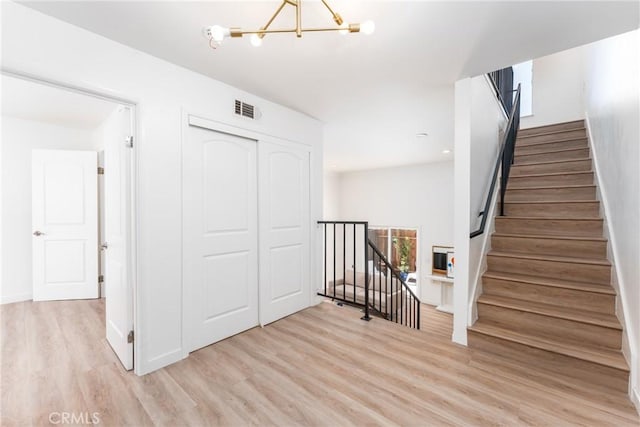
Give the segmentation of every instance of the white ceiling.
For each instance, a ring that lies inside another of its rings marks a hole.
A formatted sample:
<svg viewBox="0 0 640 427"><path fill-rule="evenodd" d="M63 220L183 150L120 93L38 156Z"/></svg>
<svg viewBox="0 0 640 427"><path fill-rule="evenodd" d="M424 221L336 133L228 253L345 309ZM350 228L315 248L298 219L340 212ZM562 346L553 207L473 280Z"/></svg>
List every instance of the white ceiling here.
<svg viewBox="0 0 640 427"><path fill-rule="evenodd" d="M252 48L247 38L228 40L217 50L210 49L200 30L210 24L256 28L264 24L279 1L237 1L198 2L176 1L136 2L106 1L84 1L22 2L28 6L140 50L316 117L326 123L325 146L326 165L336 170L358 169L445 160L442 150L451 146L453 137L453 82L462 77L478 75L498 68L566 49L638 28L638 2L587 1L553 2L498 1L494 2L365 1L329 0L330 4L348 21L375 20L376 32L372 35L307 34L300 41L290 34L267 35L261 48ZM330 17L319 1L304 0L303 25L332 25ZM273 26L290 27L293 7L289 7ZM417 132L430 133L426 138L414 138Z"/></svg>
<svg viewBox="0 0 640 427"><path fill-rule="evenodd" d="M117 106L113 103L89 96L13 77L2 75L0 79L0 85L2 92L1 112L3 116L8 116L28 120L38 121L71 128L91 130L97 128L114 110Z"/></svg>

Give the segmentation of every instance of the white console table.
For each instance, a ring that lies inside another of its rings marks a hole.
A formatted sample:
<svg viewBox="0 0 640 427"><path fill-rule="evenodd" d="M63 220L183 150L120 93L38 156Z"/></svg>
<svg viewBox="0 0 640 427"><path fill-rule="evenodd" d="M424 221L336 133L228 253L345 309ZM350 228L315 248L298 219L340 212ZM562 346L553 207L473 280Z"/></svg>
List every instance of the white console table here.
<svg viewBox="0 0 640 427"><path fill-rule="evenodd" d="M452 302L453 298L452 291L453 287L454 279L441 275L428 275L427 277L433 281L440 282L441 288L441 301L440 305L436 307L437 310L448 313L453 313L453 304Z"/></svg>

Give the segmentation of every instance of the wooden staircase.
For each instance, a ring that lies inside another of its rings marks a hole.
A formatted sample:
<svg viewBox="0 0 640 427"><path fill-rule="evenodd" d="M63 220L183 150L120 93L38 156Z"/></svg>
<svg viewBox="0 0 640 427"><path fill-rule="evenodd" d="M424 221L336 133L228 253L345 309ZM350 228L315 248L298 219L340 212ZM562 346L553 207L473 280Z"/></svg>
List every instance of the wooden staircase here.
<svg viewBox="0 0 640 427"><path fill-rule="evenodd" d="M607 242L603 235L603 220L600 213L584 121L575 121L519 131L505 201L505 216L496 218L491 251L487 256L488 270L482 277L483 293L477 301L478 320L469 330L469 344L562 376L624 392L628 388L629 369L621 351L622 327L615 313L615 292L611 285L611 265L607 258Z"/></svg>

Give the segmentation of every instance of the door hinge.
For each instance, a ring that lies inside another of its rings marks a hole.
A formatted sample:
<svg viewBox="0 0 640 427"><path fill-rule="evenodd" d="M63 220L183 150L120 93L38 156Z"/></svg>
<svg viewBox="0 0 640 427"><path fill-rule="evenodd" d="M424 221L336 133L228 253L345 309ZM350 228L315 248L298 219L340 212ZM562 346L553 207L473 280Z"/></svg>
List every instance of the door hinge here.
<svg viewBox="0 0 640 427"><path fill-rule="evenodd" d="M98 167L97 170L98 175L104 175L104 167Z"/></svg>
<svg viewBox="0 0 640 427"><path fill-rule="evenodd" d="M132 329L128 334L127 339L127 343L133 343L134 341L134 332Z"/></svg>
<svg viewBox="0 0 640 427"><path fill-rule="evenodd" d="M133 136L129 136L125 138L125 145L130 148L133 148Z"/></svg>
<svg viewBox="0 0 640 427"><path fill-rule="evenodd" d="M104 275L99 275L98 278L98 283L103 283L104 281Z"/></svg>

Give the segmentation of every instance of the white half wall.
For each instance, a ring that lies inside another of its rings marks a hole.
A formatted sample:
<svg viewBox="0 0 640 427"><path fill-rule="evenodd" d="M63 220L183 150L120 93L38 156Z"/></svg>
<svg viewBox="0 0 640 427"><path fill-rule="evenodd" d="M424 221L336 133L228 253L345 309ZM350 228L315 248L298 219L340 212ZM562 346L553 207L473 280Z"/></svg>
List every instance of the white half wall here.
<svg viewBox="0 0 640 427"><path fill-rule="evenodd" d="M427 276L431 274L432 245L453 246L453 161L342 173L339 179L339 215L341 220L358 220L369 221L369 226L418 228L419 237L419 264L421 293L420 297L422 302L434 305L440 304L440 284L431 281Z"/></svg>
<svg viewBox="0 0 640 427"><path fill-rule="evenodd" d="M584 56L581 48L575 48L532 60L533 62L532 115L521 119L520 128L527 128L556 123L584 119L583 81Z"/></svg>
<svg viewBox="0 0 640 427"><path fill-rule="evenodd" d="M35 149L93 150L92 131L65 127L34 121L2 116L2 150L3 154L1 167L2 179L1 197L2 201L2 230L1 235L2 247L12 249L2 253L2 276L0 294L0 303L8 303L32 299L32 258L31 171L31 151Z"/></svg>
<svg viewBox="0 0 640 427"><path fill-rule="evenodd" d="M626 334L629 341L629 356L631 364L631 396L640 411L640 103L640 31L631 32L588 45L584 47L585 63L585 109L589 127L594 160L601 197L604 207L609 240L610 257L615 267L614 282L624 314Z"/></svg>
<svg viewBox="0 0 640 427"><path fill-rule="evenodd" d="M12 2L2 2L2 64L5 68L31 74L130 101L136 104L136 125L135 146L137 191L136 306L135 310L136 346L135 373L144 374L177 361L183 357L182 290L181 142L184 112L195 114L233 127L311 146L311 219L314 224L322 215L322 124L312 118L110 40ZM257 106L262 112L262 119L253 121L234 115L233 109L236 98ZM320 265L318 233L312 233L311 252L311 277L318 278ZM203 42L202 55L216 55Z"/></svg>
<svg viewBox="0 0 640 427"><path fill-rule="evenodd" d="M491 231L492 218L489 218L483 235L470 239L469 234L479 228L481 218L478 215L484 208L499 151L500 131L504 129L506 122L505 116L485 75L456 81L455 94L455 191L454 214L456 265L454 284L454 322L453 341L466 345L467 341L467 326L473 323L473 311L468 309L476 293L484 264L484 256L489 249L487 237Z"/></svg>

